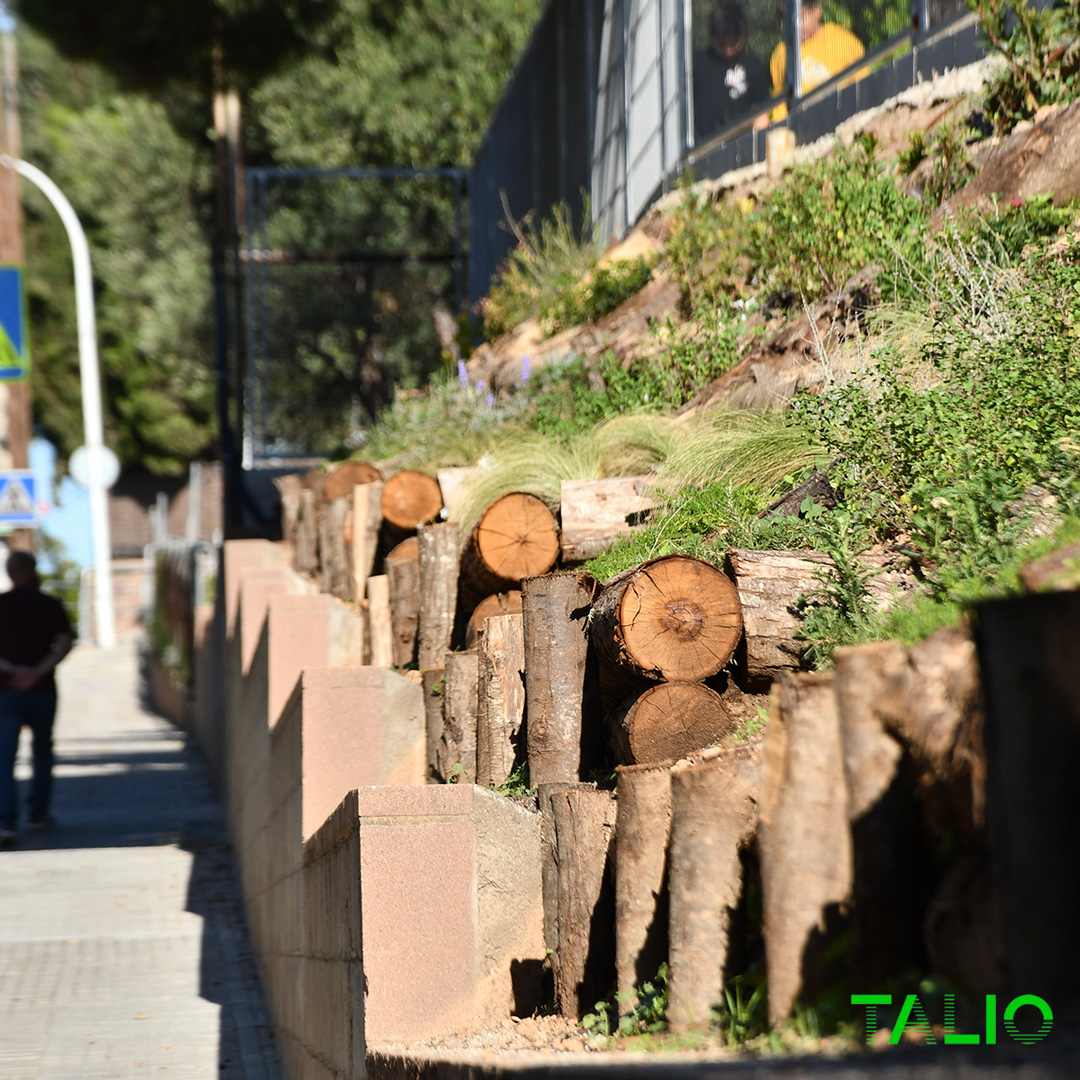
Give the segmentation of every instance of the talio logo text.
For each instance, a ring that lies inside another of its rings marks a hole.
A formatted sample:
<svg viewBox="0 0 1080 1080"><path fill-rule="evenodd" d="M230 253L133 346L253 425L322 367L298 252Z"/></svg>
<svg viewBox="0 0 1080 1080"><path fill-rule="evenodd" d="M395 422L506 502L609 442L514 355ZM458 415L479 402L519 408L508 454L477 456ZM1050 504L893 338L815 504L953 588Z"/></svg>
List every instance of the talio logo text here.
<svg viewBox="0 0 1080 1080"><path fill-rule="evenodd" d="M1053 1025L1053 1013L1047 1002L1037 995L1025 994L1013 998L1003 1009L1001 1019L1005 1033L1014 1040L1025 1045L1032 1045L1046 1038ZM997 995L987 995L985 1009L985 1025L983 1034L955 1032L955 995L945 995L945 1030L943 1039L944 1045L995 1045L998 1041ZM937 1045L925 1008L916 995L910 994L905 997L889 1039L889 1045L897 1045L907 1029L922 1035L927 1045ZM878 1009L892 1006L892 996L887 994L856 994L851 996L852 1005L865 1007L867 1011L866 1024L867 1045L872 1045L878 1028ZM1040 1026L1035 1031L1021 1030L1017 1023L1017 1013L1027 1007L1029 1011L1025 1016L1025 1027L1030 1027L1033 1020L1029 1010L1033 1007L1041 1016Z"/></svg>

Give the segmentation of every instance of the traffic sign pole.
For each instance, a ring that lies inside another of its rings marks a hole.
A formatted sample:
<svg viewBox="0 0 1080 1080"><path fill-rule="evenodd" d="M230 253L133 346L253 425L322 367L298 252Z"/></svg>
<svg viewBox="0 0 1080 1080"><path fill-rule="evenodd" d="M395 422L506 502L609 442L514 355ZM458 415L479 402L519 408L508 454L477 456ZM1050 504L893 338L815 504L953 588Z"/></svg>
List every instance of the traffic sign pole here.
<svg viewBox="0 0 1080 1080"><path fill-rule="evenodd" d="M65 227L73 254L85 445L92 454L104 447L103 422L91 262L88 243L83 228L69 201L49 177L29 163L3 155L0 159L0 166L14 169L38 188L55 208ZM88 486L93 550L96 639L99 646L109 648L116 643L111 566L111 549L108 515L107 490L98 474Z"/></svg>

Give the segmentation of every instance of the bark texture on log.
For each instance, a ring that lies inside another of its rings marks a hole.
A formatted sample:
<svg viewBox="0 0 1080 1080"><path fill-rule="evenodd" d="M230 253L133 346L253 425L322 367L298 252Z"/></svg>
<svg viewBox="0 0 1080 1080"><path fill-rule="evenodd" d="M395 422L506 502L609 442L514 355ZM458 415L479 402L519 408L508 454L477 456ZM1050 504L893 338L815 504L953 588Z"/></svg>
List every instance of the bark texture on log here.
<svg viewBox="0 0 1080 1080"><path fill-rule="evenodd" d="M563 1016L580 1020L606 992L614 976L614 889L611 863L614 853L612 847L616 815L616 799L612 792L575 788L550 795L550 809L557 874L557 947L552 957L557 1004Z"/></svg>
<svg viewBox="0 0 1080 1080"><path fill-rule="evenodd" d="M353 596L358 600L364 597L366 590L366 582L373 572L379 543L379 537L382 520L381 506L382 482L374 481L370 483L355 486L352 491L352 523L351 560L353 584Z"/></svg>
<svg viewBox="0 0 1080 1080"><path fill-rule="evenodd" d="M845 766L853 821L869 811L893 781L901 753L906 749L918 774L920 796L937 825L972 833L983 825L985 760L981 749L982 709L979 672L974 641L966 628L950 626L907 649L895 640L834 650L837 695L844 743Z"/></svg>
<svg viewBox="0 0 1080 1080"><path fill-rule="evenodd" d="M403 667L415 660L420 606L419 546L415 537L410 537L394 548L386 557L384 561L390 596L394 666Z"/></svg>
<svg viewBox="0 0 1080 1080"><path fill-rule="evenodd" d="M421 670L441 664L445 655L451 648L457 607L459 556L458 527L455 523L448 522L422 526L417 531L421 597L418 636L418 660Z"/></svg>
<svg viewBox="0 0 1080 1080"><path fill-rule="evenodd" d="M526 695L530 714L527 731L530 783L572 782L579 779L585 706L591 700L586 683L588 642L587 629L589 612L598 584L588 573L553 574L526 578L522 584Z"/></svg>
<svg viewBox="0 0 1080 1080"><path fill-rule="evenodd" d="M392 623L390 601L389 581L385 574L367 578L368 620L369 624L370 662L373 667L389 668L394 665Z"/></svg>
<svg viewBox="0 0 1080 1080"><path fill-rule="evenodd" d="M491 594L518 587L523 577L546 574L554 566L559 554L559 528L554 514L543 501L530 494L513 492L499 498L486 509L474 528L462 555L461 572L463 586L471 603Z"/></svg>
<svg viewBox="0 0 1080 1080"><path fill-rule="evenodd" d="M424 694L427 767L427 783L443 783L447 779L439 769L440 752L444 731L445 673L443 668L430 668L422 671L422 686Z"/></svg>
<svg viewBox="0 0 1080 1080"><path fill-rule="evenodd" d="M384 482L381 507L383 519L400 534L414 532L418 526L434 520L439 514L443 506L441 494L437 480L429 474L414 470L402 470Z"/></svg>
<svg viewBox="0 0 1080 1080"><path fill-rule="evenodd" d="M759 738L722 751L710 751L709 759L697 764L679 764L671 770L670 925L669 1021L675 1031L709 1024L712 1008L724 1000L723 974L729 952L732 912L737 908L743 888L741 853L753 843L757 832L760 797L762 744Z"/></svg>
<svg viewBox="0 0 1080 1080"><path fill-rule="evenodd" d="M624 701L612 718L613 745L619 761L628 764L643 764L671 759L677 760L695 751L714 744L735 731L739 720L730 713L720 694L701 683L669 682L655 685Z"/></svg>
<svg viewBox="0 0 1080 1080"><path fill-rule="evenodd" d="M351 511L351 499L342 498L332 502L321 502L317 508L319 532L320 584L321 590L343 600L352 599L352 579L351 564L346 539L348 518Z"/></svg>
<svg viewBox="0 0 1080 1080"><path fill-rule="evenodd" d="M608 582L595 602L590 621L590 636L603 666L608 691L640 679L699 681L719 672L732 656L742 631L742 621L736 589L719 569L701 560L684 556L667 556L641 564Z"/></svg>
<svg viewBox="0 0 1080 1080"><path fill-rule="evenodd" d="M544 924L544 941L553 970L557 962L556 956L559 940L559 880L555 829L551 802L553 797L560 793L576 789L596 790L595 783L556 783L537 785L537 803L540 814L541 826L540 852L542 877L542 893Z"/></svg>
<svg viewBox="0 0 1080 1080"><path fill-rule="evenodd" d="M522 595L520 589L510 589L505 592L493 594L483 599L475 607L468 621L465 632L465 648L474 648L485 619L501 615L522 613Z"/></svg>
<svg viewBox="0 0 1080 1080"><path fill-rule="evenodd" d="M619 1012L630 1013L637 1004L636 991L643 983L655 977L660 964L668 959L668 846L671 817L671 792L670 771L673 761L654 764L622 766L617 769L616 875L616 963Z"/></svg>
<svg viewBox="0 0 1080 1080"><path fill-rule="evenodd" d="M493 788L505 783L518 764L526 760L526 748L523 744L522 726L525 708L523 627L521 615L507 615L487 619L478 646L477 785Z"/></svg>
<svg viewBox="0 0 1080 1080"><path fill-rule="evenodd" d="M319 531L316 494L310 487L306 487L301 491L300 508L296 532L295 551L296 570L303 574L314 574L318 571L319 561Z"/></svg>
<svg viewBox="0 0 1080 1080"><path fill-rule="evenodd" d="M322 499L329 502L342 498L351 497L355 486L381 482L383 478L377 467L366 462L350 460L338 463L330 468L326 473L322 489Z"/></svg>
<svg viewBox="0 0 1080 1080"><path fill-rule="evenodd" d="M630 535L633 530L644 526L655 504L649 495L652 480L647 475L583 481L562 481L560 491L561 549L563 562L582 562L593 558L609 547L618 538Z"/></svg>
<svg viewBox="0 0 1080 1080"><path fill-rule="evenodd" d="M748 688L764 689L782 672L802 668L801 655L807 644L795 637L801 628L805 597L823 587L819 575L827 572L832 563L828 555L812 552L786 552L731 549L726 553L725 570L737 588L745 633L739 656L739 677ZM915 578L905 569L905 560L899 556L860 556L865 568L875 571L867 587L871 598L878 610L884 610L894 603L897 597L915 588Z"/></svg>
<svg viewBox="0 0 1080 1080"><path fill-rule="evenodd" d="M784 673L774 688L770 721L764 735L762 797L759 829L770 1024L776 1025L789 1016L802 988L803 965L813 933L826 934L829 917L849 901L852 885L852 845L848 815L839 716L832 673Z"/></svg>
<svg viewBox="0 0 1080 1080"><path fill-rule="evenodd" d="M444 738L439 751L438 766L442 775L448 780L456 776L456 782L471 783L476 782L478 691L478 652L473 650L445 654L446 681L444 711ZM461 769L455 774L455 765L460 765Z"/></svg>

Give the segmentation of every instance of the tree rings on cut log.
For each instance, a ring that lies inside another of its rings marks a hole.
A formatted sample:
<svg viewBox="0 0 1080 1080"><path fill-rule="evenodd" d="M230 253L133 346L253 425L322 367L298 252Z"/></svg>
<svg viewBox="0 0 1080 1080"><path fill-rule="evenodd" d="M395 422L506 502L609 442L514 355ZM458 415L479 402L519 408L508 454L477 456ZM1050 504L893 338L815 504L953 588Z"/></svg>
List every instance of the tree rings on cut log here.
<svg viewBox="0 0 1080 1080"><path fill-rule="evenodd" d="M511 589L505 592L497 593L484 598L474 609L466 627L465 638L465 648L470 649L475 646L478 633L482 630L485 619L501 615L522 613L522 594L520 589Z"/></svg>
<svg viewBox="0 0 1080 1080"><path fill-rule="evenodd" d="M680 758L718 742L735 731L737 724L718 693L701 683L669 682L652 686L636 697L624 702L616 714L613 734L618 759L624 764L645 764Z"/></svg>
<svg viewBox="0 0 1080 1080"><path fill-rule="evenodd" d="M604 666L622 674L658 680L696 682L718 673L731 658L742 633L742 617L737 591L729 579L715 566L693 557L669 556L644 563L610 580L594 605L591 622L591 639Z"/></svg>
<svg viewBox="0 0 1080 1080"><path fill-rule="evenodd" d="M382 473L374 466L366 462L350 460L337 464L327 472L322 489L322 498L330 502L339 498L352 497L354 486L383 481Z"/></svg>
<svg viewBox="0 0 1080 1080"><path fill-rule="evenodd" d="M542 500L528 493L514 492L501 497L488 507L474 529L473 538L477 554L485 567L495 576L508 581L519 581L524 577L544 574L554 566L559 552L559 531L555 516Z"/></svg>
<svg viewBox="0 0 1080 1080"><path fill-rule="evenodd" d="M420 525L432 521L439 515L443 505L441 490L434 476L415 470L403 470L390 478L384 485L382 499L382 511L384 519L399 532L412 532Z"/></svg>

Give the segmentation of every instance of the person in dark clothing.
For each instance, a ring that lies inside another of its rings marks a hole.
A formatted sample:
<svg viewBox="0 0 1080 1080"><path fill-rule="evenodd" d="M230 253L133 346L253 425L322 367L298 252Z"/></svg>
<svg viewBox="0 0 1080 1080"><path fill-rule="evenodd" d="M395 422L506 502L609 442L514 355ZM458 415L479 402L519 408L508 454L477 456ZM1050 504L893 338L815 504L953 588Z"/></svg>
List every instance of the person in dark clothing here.
<svg viewBox="0 0 1080 1080"><path fill-rule="evenodd" d="M0 845L9 846L15 842L18 813L14 768L21 728L27 725L32 733L33 776L28 796L29 828L46 828L52 823L49 814L53 762L52 733L57 703L54 669L72 648L73 636L69 620L60 602L40 592L35 556L18 550L8 557L7 570L13 589L0 595Z"/></svg>
<svg viewBox="0 0 1080 1080"><path fill-rule="evenodd" d="M719 0L712 9L709 21L709 48L694 53L693 79L695 130L699 139L746 115L751 107L769 97L769 75L763 62L745 51L748 23L745 11L737 0Z"/></svg>

